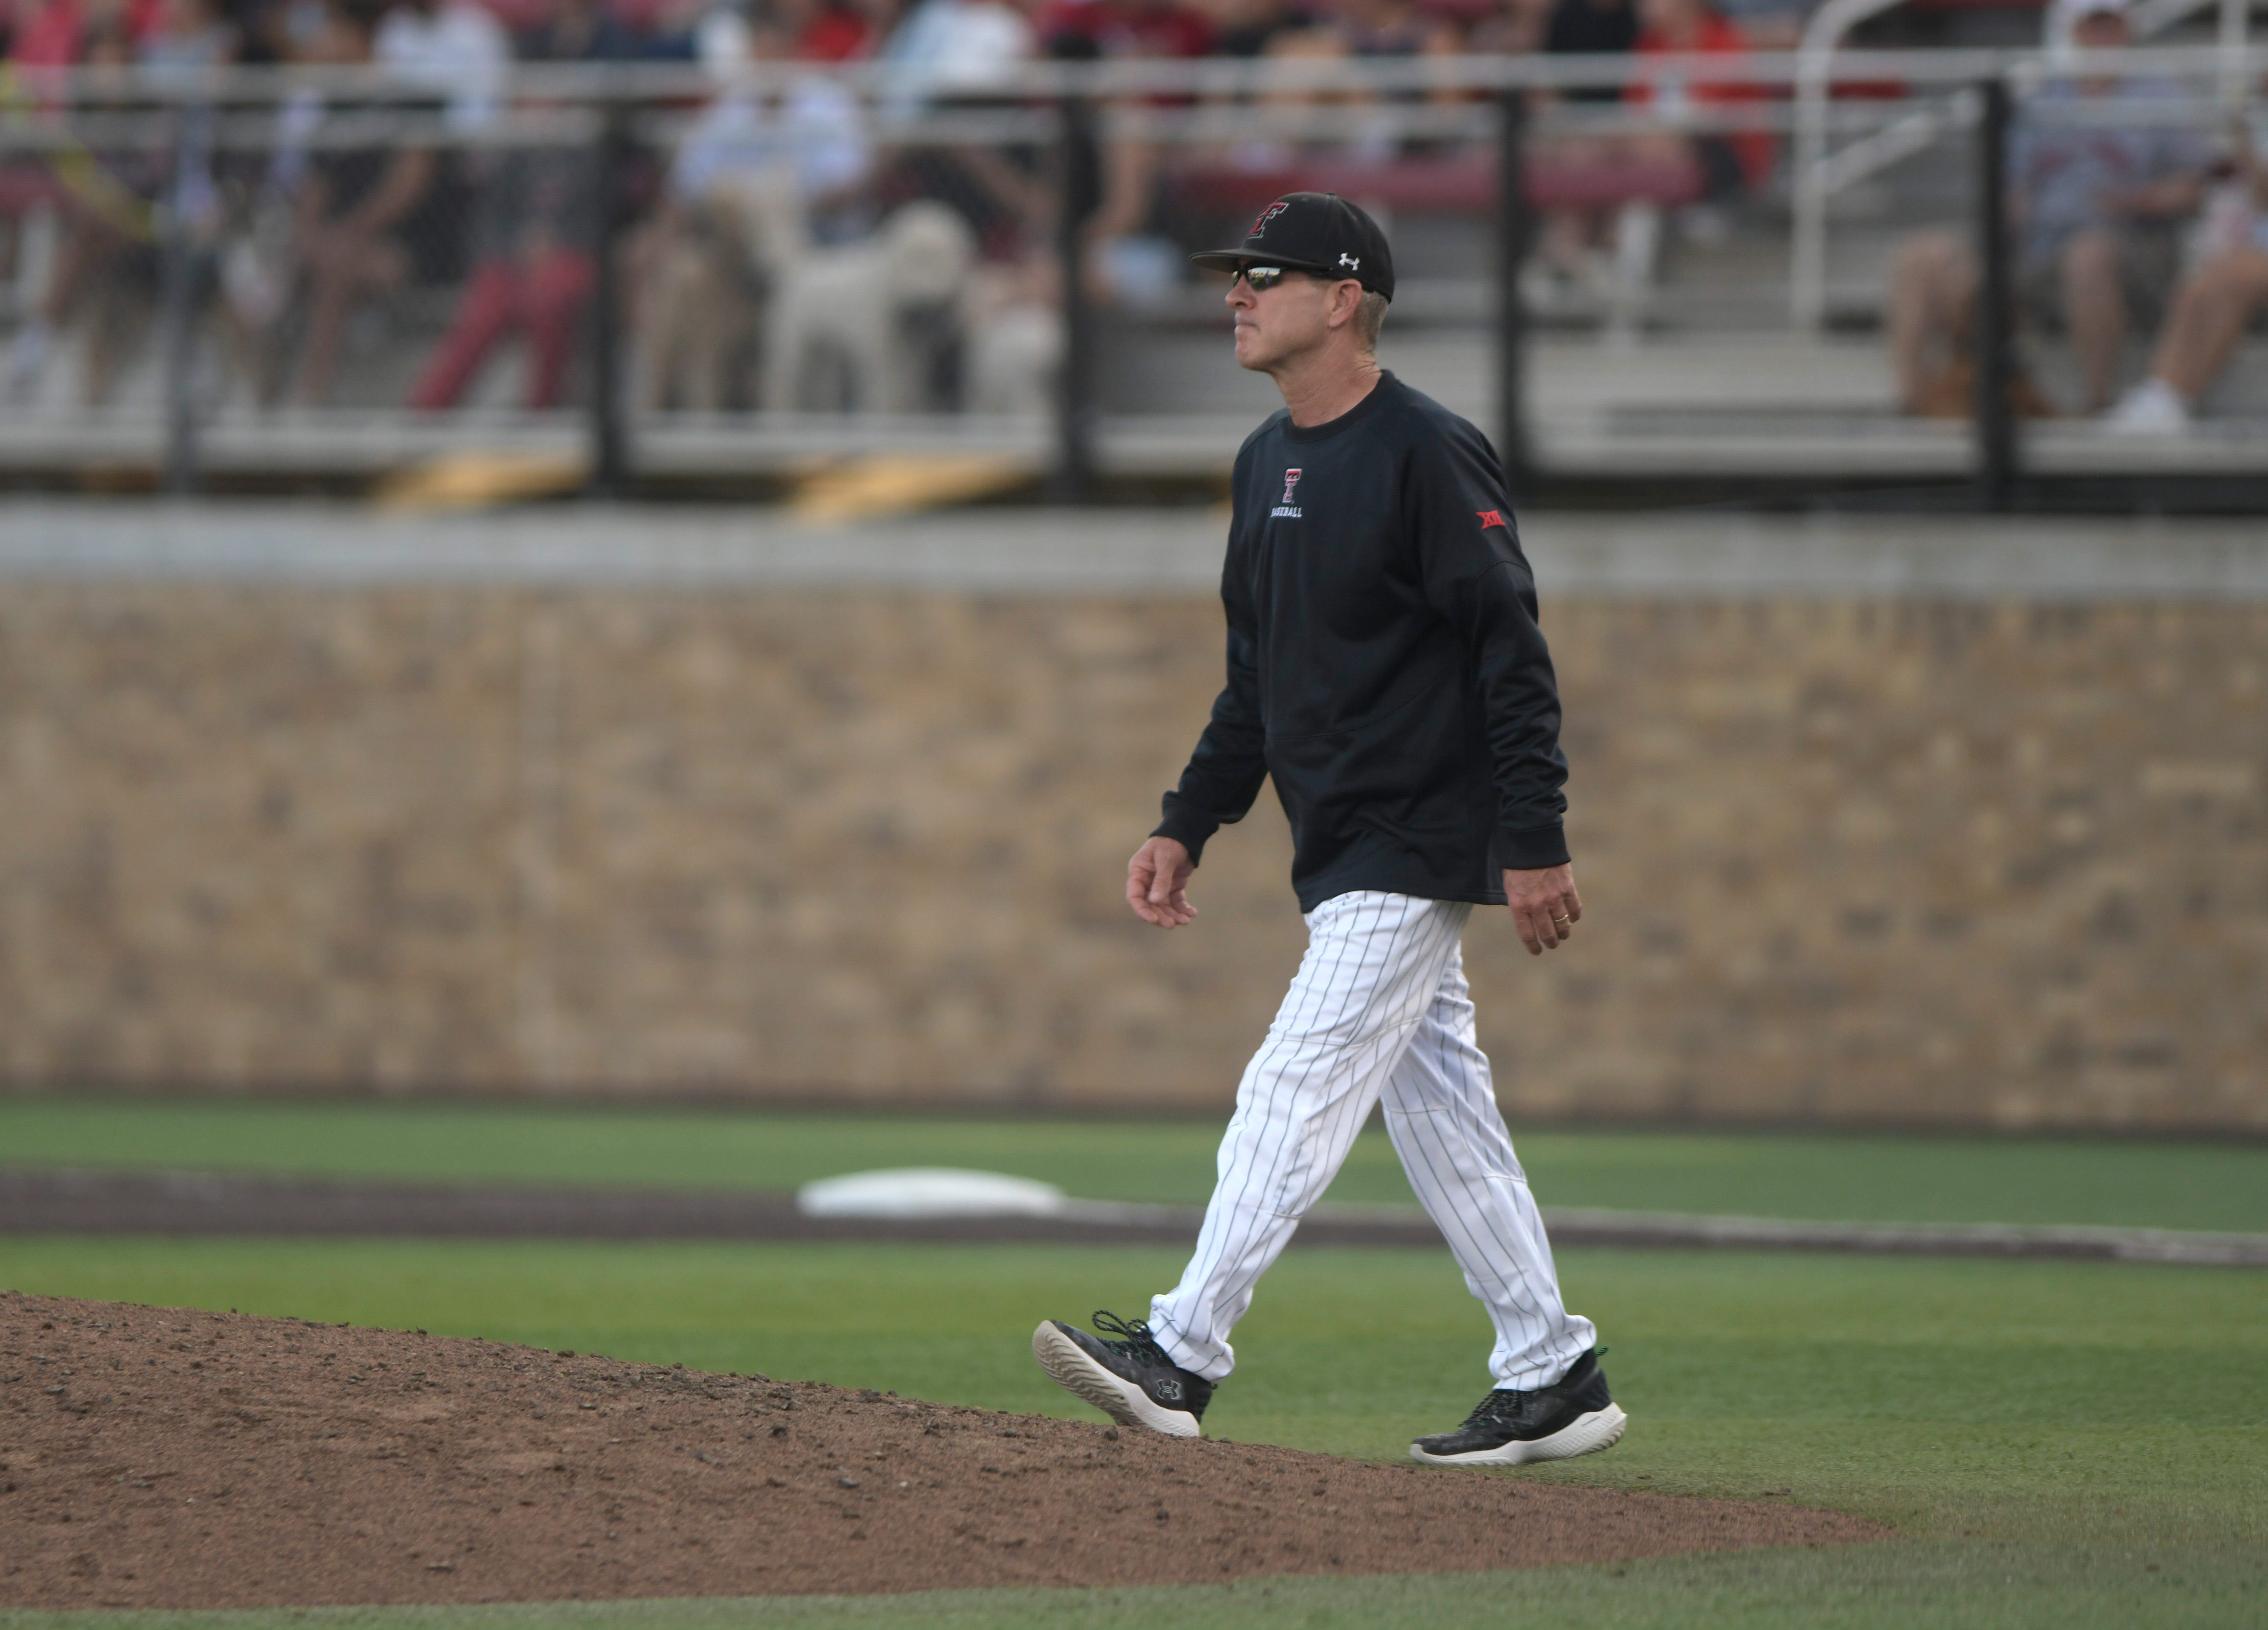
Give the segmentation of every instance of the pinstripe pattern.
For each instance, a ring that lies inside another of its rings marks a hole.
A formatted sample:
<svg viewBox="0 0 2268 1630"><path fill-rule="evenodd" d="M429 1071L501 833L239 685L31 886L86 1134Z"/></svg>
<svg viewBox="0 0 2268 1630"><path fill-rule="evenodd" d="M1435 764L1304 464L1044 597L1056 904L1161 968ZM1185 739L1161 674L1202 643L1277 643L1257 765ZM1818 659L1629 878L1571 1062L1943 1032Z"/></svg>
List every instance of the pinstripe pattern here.
<svg viewBox="0 0 2268 1630"><path fill-rule="evenodd" d="M1543 1228L1495 1102L1488 1063L1477 1046L1460 946L1470 904L1366 891L1335 896L1307 915L1311 943L1263 1045L1248 1066L1218 1159L1218 1181L1195 1253L1177 1288L1153 1300L1149 1323L1174 1361L1209 1380L1225 1377L1234 1365L1228 1334L1249 1306L1254 1287L1340 1168L1373 1103L1383 1100L1390 1135L1419 1199L1449 1242L1471 1291L1486 1307L1498 1337L1490 1366L1497 1385L1528 1389L1551 1384L1594 1340L1590 1323L1564 1310Z"/></svg>

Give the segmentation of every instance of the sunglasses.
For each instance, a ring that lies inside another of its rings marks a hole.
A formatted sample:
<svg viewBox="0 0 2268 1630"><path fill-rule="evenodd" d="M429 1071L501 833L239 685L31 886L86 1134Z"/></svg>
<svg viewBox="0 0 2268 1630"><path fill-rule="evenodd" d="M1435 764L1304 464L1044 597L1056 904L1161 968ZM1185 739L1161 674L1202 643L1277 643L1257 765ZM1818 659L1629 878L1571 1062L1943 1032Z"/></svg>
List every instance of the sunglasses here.
<svg viewBox="0 0 2268 1630"><path fill-rule="evenodd" d="M1231 288L1239 281L1244 282L1257 294L1278 284L1293 274L1289 269L1272 266L1238 267L1231 275Z"/></svg>

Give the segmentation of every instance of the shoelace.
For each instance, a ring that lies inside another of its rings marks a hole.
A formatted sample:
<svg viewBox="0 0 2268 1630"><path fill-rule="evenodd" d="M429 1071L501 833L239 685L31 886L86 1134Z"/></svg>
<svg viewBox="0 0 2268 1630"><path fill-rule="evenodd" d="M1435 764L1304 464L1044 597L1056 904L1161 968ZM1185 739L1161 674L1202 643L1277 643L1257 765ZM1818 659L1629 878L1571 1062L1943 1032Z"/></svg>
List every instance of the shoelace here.
<svg viewBox="0 0 2268 1630"><path fill-rule="evenodd" d="M1462 1422L1460 1429L1470 1429L1498 1422L1518 1422L1525 1412L1530 1400L1538 1395L1498 1389L1486 1395Z"/></svg>
<svg viewBox="0 0 2268 1630"><path fill-rule="evenodd" d="M1462 1426L1468 1428L1495 1421L1518 1422L1533 1406L1557 1394L1566 1380L1564 1376L1562 1381L1552 1387L1528 1392L1500 1389L1492 1390L1481 1400ZM1593 1357L1603 1355L1609 1349L1604 1346L1594 1348Z"/></svg>
<svg viewBox="0 0 2268 1630"><path fill-rule="evenodd" d="M1094 1328L1105 1335L1104 1346L1130 1358L1170 1365L1172 1361L1157 1342L1149 1325L1145 1321L1125 1322L1108 1311L1097 1310L1091 1316ZM1107 1339L1112 1336L1122 1338L1116 1340Z"/></svg>

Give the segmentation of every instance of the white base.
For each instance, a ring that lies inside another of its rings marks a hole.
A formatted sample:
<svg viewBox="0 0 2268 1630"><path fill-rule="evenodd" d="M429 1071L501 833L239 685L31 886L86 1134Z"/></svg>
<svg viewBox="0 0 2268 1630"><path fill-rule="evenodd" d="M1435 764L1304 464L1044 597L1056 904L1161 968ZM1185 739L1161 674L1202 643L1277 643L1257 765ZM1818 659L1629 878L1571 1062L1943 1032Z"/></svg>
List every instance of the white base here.
<svg viewBox="0 0 2268 1630"><path fill-rule="evenodd" d="M1061 1385L1123 1425L1142 1427L1167 1435L1194 1439L1201 1435L1197 1419L1186 1412L1165 1410L1154 1403L1142 1390L1098 1364L1050 1322L1042 1322L1033 1337L1034 1355L1044 1371Z"/></svg>
<svg viewBox="0 0 2268 1630"><path fill-rule="evenodd" d="M1627 1417L1618 1406L1609 1404L1605 1409L1584 1414L1557 1432L1539 1440L1512 1442L1496 1449L1442 1457L1428 1453L1413 1442L1410 1452L1414 1460L1431 1464L1502 1466L1572 1458L1608 1449L1620 1440L1627 1426Z"/></svg>

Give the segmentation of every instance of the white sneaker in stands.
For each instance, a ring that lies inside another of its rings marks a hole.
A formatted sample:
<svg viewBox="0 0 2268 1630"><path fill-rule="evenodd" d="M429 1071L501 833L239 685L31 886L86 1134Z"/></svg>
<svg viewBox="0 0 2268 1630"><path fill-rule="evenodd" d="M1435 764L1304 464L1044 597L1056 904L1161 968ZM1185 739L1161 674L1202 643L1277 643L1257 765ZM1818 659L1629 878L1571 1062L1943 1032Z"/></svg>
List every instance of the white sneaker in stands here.
<svg viewBox="0 0 2268 1630"><path fill-rule="evenodd" d="M2181 433L2190 428L2193 417L2189 404L2176 389L2154 376L2128 392L2124 398L2103 416L2104 428L2121 435L2163 435Z"/></svg>

